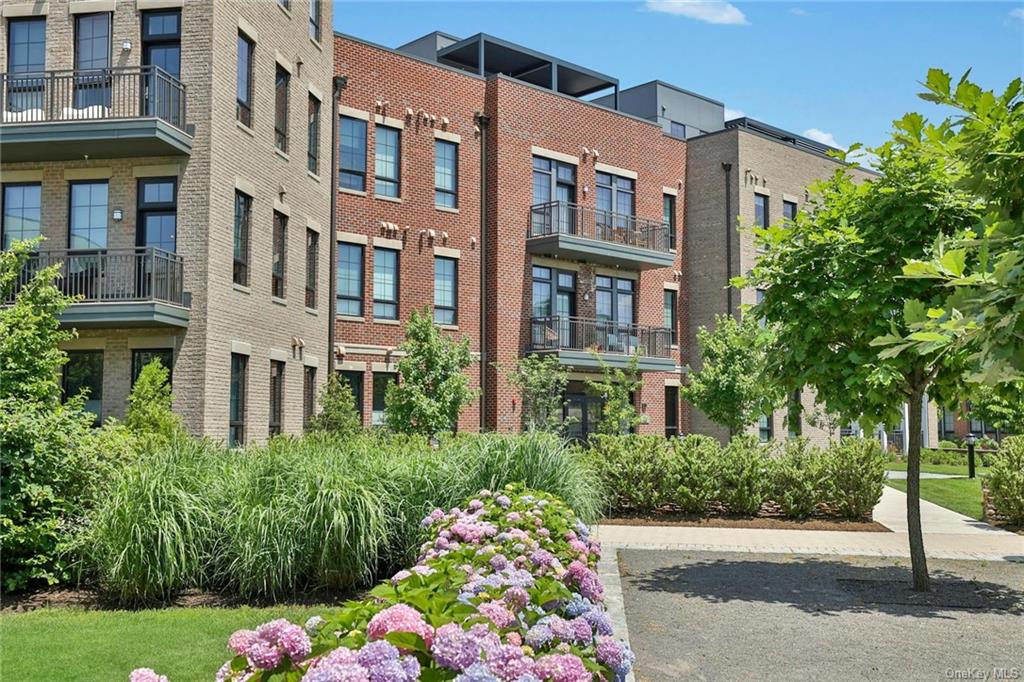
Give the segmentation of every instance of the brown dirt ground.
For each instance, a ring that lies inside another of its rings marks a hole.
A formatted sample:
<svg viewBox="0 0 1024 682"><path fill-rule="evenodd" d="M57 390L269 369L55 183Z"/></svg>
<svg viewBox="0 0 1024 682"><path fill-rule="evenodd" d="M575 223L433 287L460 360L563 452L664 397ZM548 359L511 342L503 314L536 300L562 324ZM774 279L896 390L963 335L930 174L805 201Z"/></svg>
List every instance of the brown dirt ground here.
<svg viewBox="0 0 1024 682"><path fill-rule="evenodd" d="M819 518L800 520L766 517L743 517L715 516L707 517L667 512L643 515L620 516L603 519L598 523L606 525L665 526L685 526L723 528L740 528L806 530L831 530L865 532L892 532L888 528L874 521L854 521Z"/></svg>

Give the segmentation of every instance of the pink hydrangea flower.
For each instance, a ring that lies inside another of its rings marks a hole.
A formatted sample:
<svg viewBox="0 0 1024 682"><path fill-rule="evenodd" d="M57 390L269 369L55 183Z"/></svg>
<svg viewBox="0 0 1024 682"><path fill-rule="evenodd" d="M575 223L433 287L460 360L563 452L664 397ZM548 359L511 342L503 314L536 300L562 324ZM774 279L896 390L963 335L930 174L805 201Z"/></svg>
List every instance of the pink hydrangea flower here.
<svg viewBox="0 0 1024 682"><path fill-rule="evenodd" d="M277 667L283 659L283 651L279 648L261 639L250 646L247 652L247 659L251 667L266 670L271 670Z"/></svg>
<svg viewBox="0 0 1024 682"><path fill-rule="evenodd" d="M538 676L552 682L591 682L593 678L592 674L586 669L581 659L575 655L566 653L567 654L551 654L543 656L537 660L535 669Z"/></svg>
<svg viewBox="0 0 1024 682"><path fill-rule="evenodd" d="M404 604L395 604L374 615L369 622L367 628L367 634L372 639L382 639L391 632L406 632L418 635L423 639L427 647L431 645L434 631L432 627L424 621L422 615L415 609Z"/></svg>
<svg viewBox="0 0 1024 682"><path fill-rule="evenodd" d="M139 668L134 670L130 673L129 682L168 682L168 678L165 676L157 674L155 671L149 668Z"/></svg>
<svg viewBox="0 0 1024 682"><path fill-rule="evenodd" d="M243 629L237 631L230 636L228 642L228 648L237 655L245 655L251 645L255 643L258 639L257 633L253 630Z"/></svg>
<svg viewBox="0 0 1024 682"><path fill-rule="evenodd" d="M503 629L510 627L517 622L514 613L498 602L487 602L478 606L478 610L488 618L498 627Z"/></svg>

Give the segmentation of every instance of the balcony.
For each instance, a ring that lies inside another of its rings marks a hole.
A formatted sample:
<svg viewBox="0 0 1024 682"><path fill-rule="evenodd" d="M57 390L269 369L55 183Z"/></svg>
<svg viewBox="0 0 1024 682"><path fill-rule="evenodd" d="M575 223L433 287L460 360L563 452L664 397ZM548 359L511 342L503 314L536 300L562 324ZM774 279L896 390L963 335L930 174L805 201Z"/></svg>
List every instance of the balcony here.
<svg viewBox="0 0 1024 682"><path fill-rule="evenodd" d="M613 367L625 367L634 353L640 351L639 368L644 371L675 371L675 365L671 345L671 329L575 317L557 316L532 317L529 350L533 353L556 353L562 363L581 369L593 369L601 367L594 354Z"/></svg>
<svg viewBox="0 0 1024 682"><path fill-rule="evenodd" d="M79 71L75 70L0 74L0 154L5 162L138 157L191 154L192 136L186 123L186 89L180 81L155 65Z"/></svg>
<svg viewBox="0 0 1024 682"><path fill-rule="evenodd" d="M554 201L532 206L526 245L527 252L638 270L672 267L675 261L675 253L670 248L669 226L664 223L565 202Z"/></svg>
<svg viewBox="0 0 1024 682"><path fill-rule="evenodd" d="M14 291L28 281L40 270L55 265L59 265L59 278L55 284L66 294L77 300L63 312L60 319L63 324L76 327L187 326L189 318L189 297L183 290L183 260L180 255L151 247L139 247L132 249L114 249L98 251L49 251L33 254L26 262ZM13 303L13 295L4 304Z"/></svg>

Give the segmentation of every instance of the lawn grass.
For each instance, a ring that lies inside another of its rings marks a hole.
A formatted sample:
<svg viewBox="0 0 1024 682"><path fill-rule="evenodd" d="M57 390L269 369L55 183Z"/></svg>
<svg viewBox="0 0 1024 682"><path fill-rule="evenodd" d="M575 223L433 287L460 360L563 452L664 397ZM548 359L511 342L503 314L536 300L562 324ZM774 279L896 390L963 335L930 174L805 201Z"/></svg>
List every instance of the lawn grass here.
<svg viewBox="0 0 1024 682"><path fill-rule="evenodd" d="M229 656L226 645L229 634L240 628L252 628L274 618L285 617L299 623L316 614L325 614L330 607L309 605L266 608L172 608L134 611L103 611L74 608L47 608L25 613L0 615L0 661L0 677L6 680L32 681L39 680L126 682L130 671L137 667L151 667L175 682L208 682Z"/></svg>
<svg viewBox="0 0 1024 682"><path fill-rule="evenodd" d="M921 479L920 484L920 492L923 499L973 518L983 520L982 494L980 479L963 479ZM906 480L888 479L885 484L906 493Z"/></svg>
<svg viewBox="0 0 1024 682"><path fill-rule="evenodd" d="M968 476L968 468L966 464L923 464L921 466L921 471L927 473L933 473ZM907 465L905 461L897 460L893 460L885 463L885 469L891 471L907 471ZM978 465L976 468L976 475L988 474L989 468Z"/></svg>

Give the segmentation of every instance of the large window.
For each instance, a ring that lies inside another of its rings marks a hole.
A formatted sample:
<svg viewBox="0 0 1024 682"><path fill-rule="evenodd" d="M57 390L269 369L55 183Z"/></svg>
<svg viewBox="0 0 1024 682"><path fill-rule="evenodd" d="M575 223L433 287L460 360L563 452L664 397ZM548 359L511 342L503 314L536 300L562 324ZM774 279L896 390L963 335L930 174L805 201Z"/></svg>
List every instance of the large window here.
<svg viewBox="0 0 1024 682"><path fill-rule="evenodd" d="M234 353L231 356L230 379L229 417L228 446L233 447L246 444L246 409L247 387L248 356Z"/></svg>
<svg viewBox="0 0 1024 682"><path fill-rule="evenodd" d="M321 12L322 14L321 0L310 0L309 5L309 37L318 42L321 40Z"/></svg>
<svg viewBox="0 0 1024 682"><path fill-rule="evenodd" d="M70 185L69 249L93 250L107 249L108 213L108 182L104 181L91 181L75 182Z"/></svg>
<svg viewBox="0 0 1024 682"><path fill-rule="evenodd" d="M233 283L248 287L249 279L250 238L251 222L251 210L252 198L236 189L235 198L233 257Z"/></svg>
<svg viewBox="0 0 1024 682"><path fill-rule="evenodd" d="M367 121L342 115L340 127L340 158L339 187L347 189L361 191L365 190L367 143Z"/></svg>
<svg viewBox="0 0 1024 682"><path fill-rule="evenodd" d="M111 95L110 78L108 70L111 64L111 14L107 12L75 15L74 67L77 72L75 86L75 108L83 108L95 106L111 107Z"/></svg>
<svg viewBox="0 0 1024 682"><path fill-rule="evenodd" d="M758 424L758 428L759 442L766 443L771 441L773 437L773 430L772 415L763 415L759 417Z"/></svg>
<svg viewBox="0 0 1024 682"><path fill-rule="evenodd" d="M663 194L663 222L668 232L667 237L667 241L669 248L676 248L676 196L669 194Z"/></svg>
<svg viewBox="0 0 1024 682"><path fill-rule="evenodd" d="M458 282L457 273L458 259L436 256L435 261L434 288L434 321L438 324L452 325L457 324L457 290Z"/></svg>
<svg viewBox="0 0 1024 682"><path fill-rule="evenodd" d="M94 424L99 425L102 414L103 388L103 350L90 350L86 351L67 351L68 359L63 368L63 392L65 400L85 392L84 410L95 415Z"/></svg>
<svg viewBox="0 0 1024 682"><path fill-rule="evenodd" d="M46 17L8 18L8 77L6 111L18 112L43 108L44 84L41 73L45 70L46 34Z"/></svg>
<svg viewBox="0 0 1024 682"><path fill-rule="evenodd" d="M794 202L784 200L782 204L783 212L783 217L787 220L791 221L796 219L797 211L797 204Z"/></svg>
<svg viewBox="0 0 1024 682"><path fill-rule="evenodd" d="M303 426L307 430L315 413L316 397L316 379L317 367L305 366L303 373Z"/></svg>
<svg viewBox="0 0 1024 682"><path fill-rule="evenodd" d="M273 217L272 262L272 296L282 299L286 296L286 279L287 217L275 210Z"/></svg>
<svg viewBox="0 0 1024 682"><path fill-rule="evenodd" d="M380 196L399 197L400 175L400 130L385 126L376 126L375 149L375 193Z"/></svg>
<svg viewBox="0 0 1024 682"><path fill-rule="evenodd" d="M181 34L181 10L177 8L142 12L142 65L160 68L175 78L180 78ZM167 86L166 81L147 74L145 82L147 90L147 114L164 116L180 127L184 127L184 108L180 93Z"/></svg>
<svg viewBox="0 0 1024 682"><path fill-rule="evenodd" d="M10 249L14 241L34 239L41 235L41 184L3 184L2 211L2 222L0 226L3 236L2 245L3 249Z"/></svg>
<svg viewBox="0 0 1024 682"><path fill-rule="evenodd" d="M384 425L384 421L386 405L386 393L388 385L396 380L396 374L387 372L375 372L373 375L373 386L372 405L371 424L374 426Z"/></svg>
<svg viewBox="0 0 1024 682"><path fill-rule="evenodd" d="M596 175L596 207L598 211L598 226L607 229L635 229L632 218L635 214L635 179L599 172Z"/></svg>
<svg viewBox="0 0 1024 682"><path fill-rule="evenodd" d="M320 129L320 115L321 101L310 93L308 105L308 152L307 167L309 172L315 175L319 174L319 151Z"/></svg>
<svg viewBox="0 0 1024 682"><path fill-rule="evenodd" d="M290 74L282 65L277 65L275 81L275 145L281 152L288 152L289 146L289 96Z"/></svg>
<svg viewBox="0 0 1024 682"><path fill-rule="evenodd" d="M356 412L359 416L359 422L363 425L364 405L364 399L363 395L364 383L364 373L360 371L352 371L344 370L338 372L339 379L351 390L354 399Z"/></svg>
<svg viewBox="0 0 1024 682"><path fill-rule="evenodd" d="M168 370L168 384L172 383L173 371L173 349L169 348L159 348L157 349L134 349L132 352L132 384L133 386L143 368L154 360L159 360L162 366Z"/></svg>
<svg viewBox="0 0 1024 682"><path fill-rule="evenodd" d="M136 231L137 245L155 247L171 253L176 252L176 178L143 178L138 181L138 221Z"/></svg>
<svg viewBox="0 0 1024 682"><path fill-rule="evenodd" d="M577 171L576 166L536 156L532 159L532 204L536 206L555 201L560 202L559 206L543 210L531 211L531 235L535 236L554 232L567 233L575 233L574 209L563 205L576 203L576 181Z"/></svg>
<svg viewBox="0 0 1024 682"><path fill-rule="evenodd" d="M284 395L285 362L272 360L270 364L269 401L269 435L273 436L282 433L282 419Z"/></svg>
<svg viewBox="0 0 1024 682"><path fill-rule="evenodd" d="M435 206L450 208L456 208L458 204L457 198L458 190L458 145L452 142L438 139L435 143Z"/></svg>
<svg viewBox="0 0 1024 682"><path fill-rule="evenodd" d="M598 320L614 322L620 324L630 324L634 322L634 308L635 282L631 279L597 276L595 281L596 285L596 311Z"/></svg>
<svg viewBox="0 0 1024 682"><path fill-rule="evenodd" d="M769 223L769 197L761 194L754 194L754 210L755 208L754 221L755 225L762 228L768 227Z"/></svg>
<svg viewBox="0 0 1024 682"><path fill-rule="evenodd" d="M363 313L363 285L364 249L362 245L346 243L338 243L338 261L336 305L336 311L338 315L360 317Z"/></svg>
<svg viewBox="0 0 1024 682"><path fill-rule="evenodd" d="M664 327L670 330L670 342L673 346L678 344L677 327L677 296L678 294L676 290L665 289L663 294L664 318Z"/></svg>
<svg viewBox="0 0 1024 682"><path fill-rule="evenodd" d="M310 309L317 309L318 280L319 242L319 234L315 231L307 228L306 233L306 277L305 306Z"/></svg>
<svg viewBox="0 0 1024 682"><path fill-rule="evenodd" d="M236 77L236 117L238 121L247 126L252 127L252 86L254 42L240 31L237 38Z"/></svg>
<svg viewBox="0 0 1024 682"><path fill-rule="evenodd" d="M381 319L398 319L398 266L399 252L391 249L377 248L374 253L373 292L374 305L373 310L374 318Z"/></svg>

